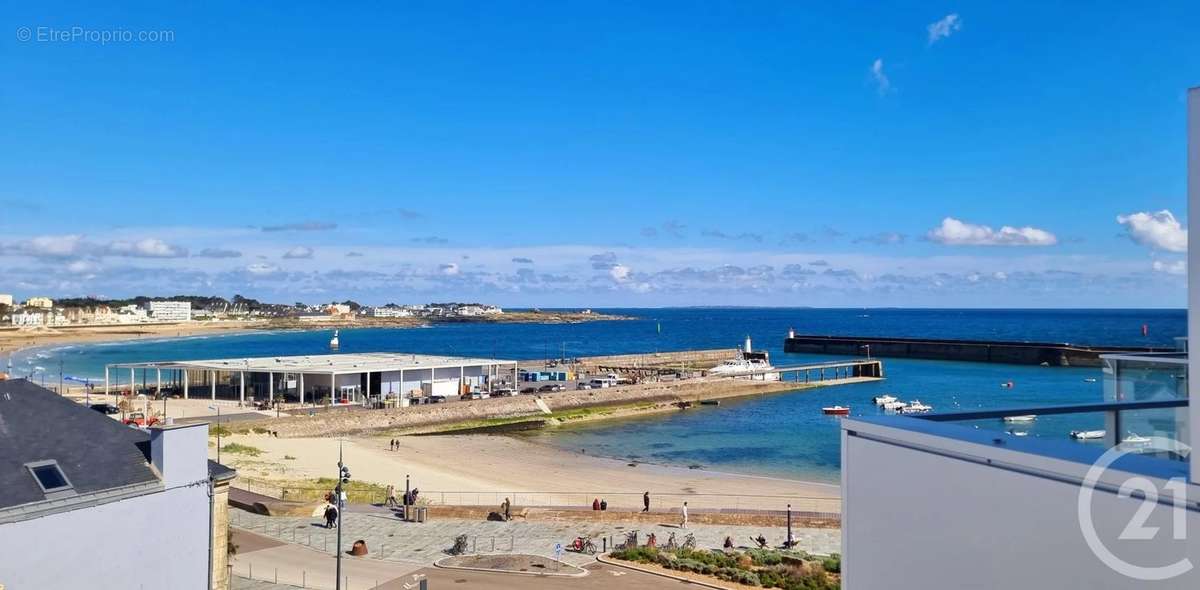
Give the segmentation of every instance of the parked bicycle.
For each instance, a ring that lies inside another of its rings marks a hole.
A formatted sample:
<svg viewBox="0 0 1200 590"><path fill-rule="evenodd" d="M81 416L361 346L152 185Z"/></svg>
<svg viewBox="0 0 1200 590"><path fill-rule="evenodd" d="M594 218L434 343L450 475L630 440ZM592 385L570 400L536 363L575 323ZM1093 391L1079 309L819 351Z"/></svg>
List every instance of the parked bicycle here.
<svg viewBox="0 0 1200 590"><path fill-rule="evenodd" d="M692 550L696 549L697 543L694 534L689 533L686 536L682 544L682 548Z"/></svg>
<svg viewBox="0 0 1200 590"><path fill-rule="evenodd" d="M670 532L667 540L663 547L664 550L669 552L677 550L679 546L676 540L676 536L674 532Z"/></svg>
<svg viewBox="0 0 1200 590"><path fill-rule="evenodd" d="M581 553L585 553L593 556L597 551L595 545L591 539L586 537L577 537L567 548L566 550Z"/></svg>
<svg viewBox="0 0 1200 590"><path fill-rule="evenodd" d="M617 547L617 549L624 550L636 549L639 545L638 538L638 530L634 530L627 533L625 541Z"/></svg>

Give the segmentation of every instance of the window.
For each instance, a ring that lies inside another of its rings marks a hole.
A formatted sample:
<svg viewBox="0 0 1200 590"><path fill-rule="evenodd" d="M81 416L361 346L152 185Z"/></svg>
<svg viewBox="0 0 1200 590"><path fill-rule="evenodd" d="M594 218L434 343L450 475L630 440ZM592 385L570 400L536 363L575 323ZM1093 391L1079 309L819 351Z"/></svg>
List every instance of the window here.
<svg viewBox="0 0 1200 590"><path fill-rule="evenodd" d="M60 468L55 460L51 460L28 463L26 466L30 471L34 478L42 489L47 494L69 490L73 487Z"/></svg>

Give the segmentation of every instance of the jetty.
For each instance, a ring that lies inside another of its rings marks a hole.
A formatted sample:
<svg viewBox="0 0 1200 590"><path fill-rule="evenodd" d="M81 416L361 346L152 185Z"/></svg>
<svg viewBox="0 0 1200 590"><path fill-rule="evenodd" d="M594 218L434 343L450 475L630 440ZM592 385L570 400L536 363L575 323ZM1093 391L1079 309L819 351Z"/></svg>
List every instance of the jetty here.
<svg viewBox="0 0 1200 590"><path fill-rule="evenodd" d="M1177 352L1172 348L1073 345L1069 343L1014 342L974 340L953 340L841 336L797 335L791 334L784 340L784 352L798 353L921 359L1051 366L1100 367L1103 363L1100 355L1130 353L1166 353Z"/></svg>

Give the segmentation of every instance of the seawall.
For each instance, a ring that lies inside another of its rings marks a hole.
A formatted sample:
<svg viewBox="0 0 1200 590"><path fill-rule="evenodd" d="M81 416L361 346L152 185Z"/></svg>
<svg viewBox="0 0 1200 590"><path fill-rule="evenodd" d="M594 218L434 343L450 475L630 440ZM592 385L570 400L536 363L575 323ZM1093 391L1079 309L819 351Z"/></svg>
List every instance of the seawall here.
<svg viewBox="0 0 1200 590"><path fill-rule="evenodd" d="M1102 365L1100 354L1120 353L1174 352L1174 349L1141 347L1101 347L1081 346L1064 343L1045 343L961 340L954 340L796 335L785 339L784 352L857 356L865 356L868 346L870 355L874 357L907 358L1032 365L1098 367Z"/></svg>

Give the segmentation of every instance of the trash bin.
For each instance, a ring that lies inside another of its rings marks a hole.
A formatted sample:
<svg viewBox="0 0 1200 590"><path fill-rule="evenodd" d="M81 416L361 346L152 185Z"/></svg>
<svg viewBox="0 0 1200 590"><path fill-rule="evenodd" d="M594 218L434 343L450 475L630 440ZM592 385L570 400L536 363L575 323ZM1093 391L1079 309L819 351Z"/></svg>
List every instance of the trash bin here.
<svg viewBox="0 0 1200 590"><path fill-rule="evenodd" d="M427 507L415 507L414 510L416 517L416 522L422 523L426 522L427 516Z"/></svg>

